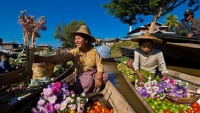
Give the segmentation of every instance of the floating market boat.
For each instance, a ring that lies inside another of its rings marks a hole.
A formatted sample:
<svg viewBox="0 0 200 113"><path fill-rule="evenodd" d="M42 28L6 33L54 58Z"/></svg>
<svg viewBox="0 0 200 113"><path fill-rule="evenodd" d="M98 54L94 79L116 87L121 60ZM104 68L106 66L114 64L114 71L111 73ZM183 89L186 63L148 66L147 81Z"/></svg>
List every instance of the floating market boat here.
<svg viewBox="0 0 200 113"><path fill-rule="evenodd" d="M177 79L188 83L188 92L192 92L190 93L195 95L193 99L190 99L186 98L188 99L187 102L190 103L193 101L197 101L200 97L200 94L197 94L198 87L199 89L200 87L200 78L198 77L183 73L177 72L178 71L168 70L169 77L174 78L172 79ZM155 113L155 112L152 108L139 93L136 89L133 82L130 82L130 78L126 75L122 73L122 74L124 77L126 81L129 85L132 90L136 95L138 98L146 108L149 112L150 113ZM116 60L112 59L108 59L105 61L110 61L112 62ZM181 102L184 103L186 102Z"/></svg>
<svg viewBox="0 0 200 113"><path fill-rule="evenodd" d="M29 112L26 110L30 110L30 106L28 107L24 107L24 105L28 105L35 104L34 102L35 98L39 99L38 98L43 90L43 89L46 85L43 86L38 88L25 88L24 90L20 90L19 87L15 90L16 89L11 89L14 90L9 92L5 91L12 87L14 86L12 85L9 85L5 86L0 86L2 87L0 92L0 104L1 102L0 109L0 113L7 113L16 112L21 113L25 113ZM58 76L51 79L51 82L57 82L62 80L66 77L70 75L74 70L74 66L72 65L68 68L62 73ZM17 85L18 87L18 84Z"/></svg>
<svg viewBox="0 0 200 113"><path fill-rule="evenodd" d="M92 98L100 98L100 100L104 100L103 102L105 102L102 104L110 106L114 111L114 113L136 113L121 94L109 80L108 80L103 89L98 93L91 93L87 94L87 96L89 99ZM19 113L23 113L30 112L30 109L35 106L36 106L37 102L39 98L39 95L35 96L35 98L32 98L32 101L30 101L25 104L16 110L19 111L21 112ZM74 74L71 74L71 75L67 77L63 80L60 82L65 82L69 84L73 84L74 76ZM101 102L103 101L99 101Z"/></svg>

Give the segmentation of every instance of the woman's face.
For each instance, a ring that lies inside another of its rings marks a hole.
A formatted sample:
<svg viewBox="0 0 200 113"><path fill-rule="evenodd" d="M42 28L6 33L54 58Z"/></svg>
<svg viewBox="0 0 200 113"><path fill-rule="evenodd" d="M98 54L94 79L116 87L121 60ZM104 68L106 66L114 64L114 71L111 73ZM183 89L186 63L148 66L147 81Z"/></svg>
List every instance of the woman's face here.
<svg viewBox="0 0 200 113"><path fill-rule="evenodd" d="M152 46L152 42L147 41L140 44L142 45L140 47L142 51L146 54L147 54L151 51L153 44Z"/></svg>
<svg viewBox="0 0 200 113"><path fill-rule="evenodd" d="M75 37L75 41L76 47L81 48L79 49L83 49L88 46L87 45L88 40L87 40L80 34L76 34Z"/></svg>

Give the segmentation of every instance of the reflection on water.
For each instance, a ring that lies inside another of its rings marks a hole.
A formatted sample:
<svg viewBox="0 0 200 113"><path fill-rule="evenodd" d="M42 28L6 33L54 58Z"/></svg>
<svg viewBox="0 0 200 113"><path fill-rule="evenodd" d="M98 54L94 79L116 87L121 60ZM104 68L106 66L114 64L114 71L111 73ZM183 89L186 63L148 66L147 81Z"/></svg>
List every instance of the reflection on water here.
<svg viewBox="0 0 200 113"><path fill-rule="evenodd" d="M119 91L127 101L134 110L138 113L148 113L147 109L146 109L137 97L129 86L128 84L121 73L117 70L117 63L115 62L103 62L103 67L104 65L105 72L109 74L109 79Z"/></svg>

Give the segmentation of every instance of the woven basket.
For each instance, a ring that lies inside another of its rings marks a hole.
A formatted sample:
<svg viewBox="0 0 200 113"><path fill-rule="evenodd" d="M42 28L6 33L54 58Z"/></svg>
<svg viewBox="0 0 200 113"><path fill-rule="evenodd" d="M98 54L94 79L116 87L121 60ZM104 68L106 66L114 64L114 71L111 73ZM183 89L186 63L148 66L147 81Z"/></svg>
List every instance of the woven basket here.
<svg viewBox="0 0 200 113"><path fill-rule="evenodd" d="M188 97L180 98L167 95L167 98L171 99L171 100L181 104L190 104L194 102L198 101L199 97L200 99L200 94L190 92L191 96L190 94L190 97Z"/></svg>
<svg viewBox="0 0 200 113"><path fill-rule="evenodd" d="M32 70L33 70L33 74L32 78L47 77L51 77L53 74L54 68L54 64L50 63L33 63Z"/></svg>

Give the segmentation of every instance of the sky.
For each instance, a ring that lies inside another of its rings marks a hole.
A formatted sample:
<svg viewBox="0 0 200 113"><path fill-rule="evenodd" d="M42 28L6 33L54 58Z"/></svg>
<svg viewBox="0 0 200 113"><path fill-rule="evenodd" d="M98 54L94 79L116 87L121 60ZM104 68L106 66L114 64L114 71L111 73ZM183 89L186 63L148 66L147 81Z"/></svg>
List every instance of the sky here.
<svg viewBox="0 0 200 113"><path fill-rule="evenodd" d="M21 26L18 22L18 16L20 15L20 11L26 10L28 15L34 15L35 20L41 16L46 16L47 24L46 22L47 30L45 31L40 30L41 38L37 38L36 45L48 44L56 48L62 45L59 40L54 38L55 29L57 25L61 25L62 22L69 24L73 20L79 21L82 20L88 25L93 36L97 38L114 38L118 37L123 38L126 36L129 31L129 27L128 24L124 24L117 18L112 15L106 14L106 9L100 6L103 4L108 4L111 0L0 0L0 38L2 38L4 43L9 42L14 42L20 44L24 43L22 31L23 30ZM170 12L174 15L177 15L179 20L183 18L183 14L185 10L190 8L185 7L186 4L184 4ZM132 29L134 29L138 27L151 22L154 16L144 16L144 22L133 26ZM163 24L165 19L167 15L156 21ZM200 18L200 12L199 10L195 12L195 18Z"/></svg>

